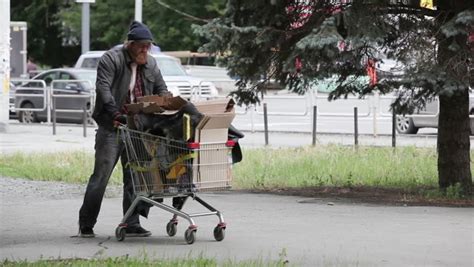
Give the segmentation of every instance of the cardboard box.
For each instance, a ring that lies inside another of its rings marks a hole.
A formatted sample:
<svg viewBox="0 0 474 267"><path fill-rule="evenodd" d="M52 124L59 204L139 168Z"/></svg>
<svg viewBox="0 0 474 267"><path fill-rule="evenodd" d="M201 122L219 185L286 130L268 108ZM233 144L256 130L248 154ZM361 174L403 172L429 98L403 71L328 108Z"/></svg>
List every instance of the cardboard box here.
<svg viewBox="0 0 474 267"><path fill-rule="evenodd" d="M234 108L235 102L233 99L218 99L214 100L203 101L192 103L197 107L198 111L204 114L212 114L230 112L234 112Z"/></svg>
<svg viewBox="0 0 474 267"><path fill-rule="evenodd" d="M216 145L210 144L204 144L199 151L198 158L193 162L197 165L193 174L193 180L198 188L202 191L207 189L216 190L229 188L232 180L232 163L228 160L231 155L231 148L225 146L225 144Z"/></svg>
<svg viewBox="0 0 474 267"><path fill-rule="evenodd" d="M234 107L235 103L233 99L221 99L219 100L212 100L194 103L199 112L203 113L204 116L195 129L195 141L201 143L201 149L199 150L198 157L194 162L197 167L193 173L193 179L196 185L200 190L224 188L228 187L232 178L231 164L228 159L231 148L226 147L225 144L228 140L228 130L235 116L235 112ZM217 143L216 145L210 143Z"/></svg>
<svg viewBox="0 0 474 267"><path fill-rule="evenodd" d="M198 111L202 113L204 116L197 126L195 132L195 141L203 143L212 142L220 142L225 143L228 139L228 129L235 116L235 112L234 107L235 103L233 99L220 99L218 100L213 100L198 102L194 103Z"/></svg>

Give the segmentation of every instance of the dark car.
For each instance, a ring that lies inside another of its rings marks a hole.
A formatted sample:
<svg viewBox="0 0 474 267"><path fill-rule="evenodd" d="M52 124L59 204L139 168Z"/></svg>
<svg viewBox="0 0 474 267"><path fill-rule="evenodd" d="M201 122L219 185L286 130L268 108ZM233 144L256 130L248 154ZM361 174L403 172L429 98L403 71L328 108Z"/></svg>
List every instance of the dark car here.
<svg viewBox="0 0 474 267"><path fill-rule="evenodd" d="M28 81L16 86L15 95L15 110L20 122L28 123L39 122L48 120L48 107L53 103L52 99L55 99L55 108L59 110L68 110L64 112L56 111L56 122L66 122L81 123L83 120L83 112L70 112L80 110L87 109L88 123L92 121L90 117L93 101L91 95L95 94L94 88L96 77L96 71L88 69L59 68L44 71L33 77L31 81ZM50 112L50 120L54 114ZM50 93L55 97L49 97ZM78 80L76 83L72 80Z"/></svg>

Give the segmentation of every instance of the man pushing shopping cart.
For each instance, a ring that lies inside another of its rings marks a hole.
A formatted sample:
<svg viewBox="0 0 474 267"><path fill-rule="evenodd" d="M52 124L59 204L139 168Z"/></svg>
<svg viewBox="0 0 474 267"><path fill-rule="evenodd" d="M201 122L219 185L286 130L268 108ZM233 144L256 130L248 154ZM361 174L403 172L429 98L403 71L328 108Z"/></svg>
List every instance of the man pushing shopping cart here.
<svg viewBox="0 0 474 267"><path fill-rule="evenodd" d="M133 22L130 27L124 48L108 50L100 59L97 71L96 90L97 94L93 117L98 125L96 136L94 171L89 180L81 209L79 213L79 237L95 237L93 229L96 224L105 190L112 171L120 158L122 165L124 186L123 203L124 217L116 231L117 238L151 236L150 232L140 226L139 215L147 216L150 205L160 207L173 213L173 218L167 228L168 234L175 235L178 215L189 220L190 224L185 236L188 243L194 242L196 228L191 215L180 212L186 198L191 195L199 202L207 207L219 217L219 223L215 235L222 241L225 227L222 215L194 194L199 190L214 189L219 188L221 182L203 180L220 165L226 165L227 175L223 178L227 189L230 185L231 173L230 162L215 163L216 157L228 159L230 151L238 152L233 155L240 155L238 145L231 149L232 142L227 142L229 124L234 115L230 110L234 103L225 106L226 110L211 120L212 114L204 115L207 109L217 106L211 103L201 106L203 112L193 113L178 112L180 117L165 111L163 115L173 115L174 120L162 119L158 128L155 123L146 129L142 127L141 131L126 127L129 110L143 96L170 96L155 60L148 54L153 38L147 26L139 22ZM141 114L147 106L133 117L139 122L146 122L147 118L156 123L157 118ZM157 205L162 197L173 196L173 207ZM174 135L180 127L187 127L183 133L188 139L178 138ZM196 133L190 134L194 129L200 129ZM228 126L223 128L222 121ZM192 117L201 114L200 118ZM190 138L194 138L193 142L189 142ZM178 147L173 146L179 143Z"/></svg>

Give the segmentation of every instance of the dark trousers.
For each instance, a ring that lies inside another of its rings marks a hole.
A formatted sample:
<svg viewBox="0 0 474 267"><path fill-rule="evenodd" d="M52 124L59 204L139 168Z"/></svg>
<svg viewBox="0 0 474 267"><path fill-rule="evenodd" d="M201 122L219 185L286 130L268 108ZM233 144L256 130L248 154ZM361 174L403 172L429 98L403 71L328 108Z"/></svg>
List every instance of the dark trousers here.
<svg viewBox="0 0 474 267"><path fill-rule="evenodd" d="M83 204L79 212L79 223L80 227L94 227L97 221L98 216L107 184L114 168L120 157L123 168L123 214L127 211L131 204L134 198L133 184L131 174L127 164L128 160L124 146L117 130L104 128L99 126L96 136L95 143L95 159L94 170L89 180L84 198ZM127 220L128 226L139 226L139 215L135 211Z"/></svg>

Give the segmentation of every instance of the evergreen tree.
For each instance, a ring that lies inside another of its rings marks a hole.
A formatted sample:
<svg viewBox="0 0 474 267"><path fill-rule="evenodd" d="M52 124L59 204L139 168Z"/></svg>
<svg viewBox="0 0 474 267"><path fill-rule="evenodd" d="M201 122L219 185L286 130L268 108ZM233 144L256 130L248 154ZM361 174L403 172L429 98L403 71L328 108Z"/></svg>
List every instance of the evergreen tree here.
<svg viewBox="0 0 474 267"><path fill-rule="evenodd" d="M474 3L469 0L448 1L412 0L282 0L253 1L249 0L228 0L225 14L203 26L195 27L195 32L209 40L202 48L203 51L221 54L221 64L227 66L231 75L240 77L238 90L232 93L240 102L245 104L258 102L264 83L270 79L276 79L298 93L304 93L310 85L337 73L336 90L330 93L329 99L334 100L352 93L362 96L378 91L383 94L399 89L393 107L397 112L406 113L422 107L436 96L440 102L438 137L438 165L439 185L442 190L460 183L465 195L472 195L472 178L470 166L470 154L469 85L473 85L474 63ZM367 66L385 60L395 60L399 65L393 71L396 75L385 75L376 81L360 84L358 77L367 75Z"/></svg>

